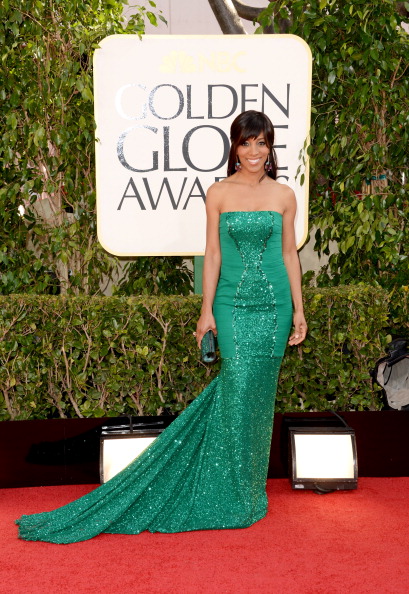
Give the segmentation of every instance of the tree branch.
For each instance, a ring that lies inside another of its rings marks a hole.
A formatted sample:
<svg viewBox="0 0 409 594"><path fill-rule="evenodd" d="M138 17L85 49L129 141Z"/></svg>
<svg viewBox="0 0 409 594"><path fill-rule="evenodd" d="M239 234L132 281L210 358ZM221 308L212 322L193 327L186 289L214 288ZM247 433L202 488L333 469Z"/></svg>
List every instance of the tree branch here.
<svg viewBox="0 0 409 594"><path fill-rule="evenodd" d="M257 20L259 16L267 7L263 8L252 7L245 4L239 0L232 0L234 7L236 10L239 17L246 20L252 21L252 22ZM289 19L278 18L277 21L277 25L279 29L280 33L287 33L291 24ZM274 34L274 28L272 24L269 26L264 28L264 33Z"/></svg>
<svg viewBox="0 0 409 594"><path fill-rule="evenodd" d="M234 6L236 10L239 17L250 21L254 21L265 8L260 8L249 6L245 4L239 0L232 0Z"/></svg>
<svg viewBox="0 0 409 594"><path fill-rule="evenodd" d="M209 4L217 20L223 34L246 34L246 32L243 25L233 4L232 0L209 0Z"/></svg>

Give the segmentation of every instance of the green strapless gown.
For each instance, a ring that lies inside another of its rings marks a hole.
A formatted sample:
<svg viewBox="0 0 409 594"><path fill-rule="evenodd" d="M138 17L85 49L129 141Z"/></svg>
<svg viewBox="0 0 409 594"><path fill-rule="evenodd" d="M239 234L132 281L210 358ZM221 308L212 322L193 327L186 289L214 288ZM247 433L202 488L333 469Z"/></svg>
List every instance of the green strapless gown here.
<svg viewBox="0 0 409 594"><path fill-rule="evenodd" d="M89 539L101 533L137 534L143 531L171 533L207 529L244 528L263 518L267 510L266 483L278 372L291 325L292 311L289 283L282 257L282 216L274 211L248 212L224 212L220 218L220 234L222 257L221 273L214 304L222 362L220 373L179 417L155 440L151 446L119 474L87 495L57 510L21 517L18 521L20 539L67 543Z"/></svg>

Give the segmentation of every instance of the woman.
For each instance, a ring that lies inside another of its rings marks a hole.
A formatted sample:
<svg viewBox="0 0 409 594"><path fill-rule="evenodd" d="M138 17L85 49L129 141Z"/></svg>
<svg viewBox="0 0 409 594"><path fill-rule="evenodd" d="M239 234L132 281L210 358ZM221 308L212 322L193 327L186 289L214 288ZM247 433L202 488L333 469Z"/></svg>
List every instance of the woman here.
<svg viewBox="0 0 409 594"><path fill-rule="evenodd" d="M299 344L305 337L307 329L302 306L300 270L294 237L295 197L291 190L275 181L277 168L274 150L274 130L270 121L263 113L248 111L238 116L232 124L228 177L209 189L206 203L207 219L207 241L203 280L203 306L195 334L199 347L205 331L211 329L218 334L222 363L221 372L193 402L155 441L147 450L120 473L91 493L57 510L19 518L20 538L65 543L89 539L101 533L177 532L194 530L247 527L263 517L268 509L265 489L278 373L293 318L294 331L289 340L290 345Z"/></svg>

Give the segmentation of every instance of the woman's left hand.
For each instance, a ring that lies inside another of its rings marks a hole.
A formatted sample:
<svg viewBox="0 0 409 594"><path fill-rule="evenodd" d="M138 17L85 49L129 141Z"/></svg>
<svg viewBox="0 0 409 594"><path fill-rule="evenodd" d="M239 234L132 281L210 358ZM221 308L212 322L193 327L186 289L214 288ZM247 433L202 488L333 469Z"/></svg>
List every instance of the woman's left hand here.
<svg viewBox="0 0 409 594"><path fill-rule="evenodd" d="M293 317L294 331L289 338L289 345L294 346L299 344L304 341L307 334L308 327L303 313L295 313Z"/></svg>

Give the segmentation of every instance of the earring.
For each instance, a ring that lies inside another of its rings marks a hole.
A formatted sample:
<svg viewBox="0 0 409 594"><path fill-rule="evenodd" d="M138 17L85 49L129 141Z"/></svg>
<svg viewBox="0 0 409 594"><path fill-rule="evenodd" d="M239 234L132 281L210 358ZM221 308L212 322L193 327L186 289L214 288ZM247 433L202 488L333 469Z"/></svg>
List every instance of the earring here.
<svg viewBox="0 0 409 594"><path fill-rule="evenodd" d="M237 162L235 164L235 170L238 171L241 169L241 164L237 156Z"/></svg>
<svg viewBox="0 0 409 594"><path fill-rule="evenodd" d="M272 170L272 163L270 161L270 157L269 155L266 161L264 167L266 172L268 172Z"/></svg>

